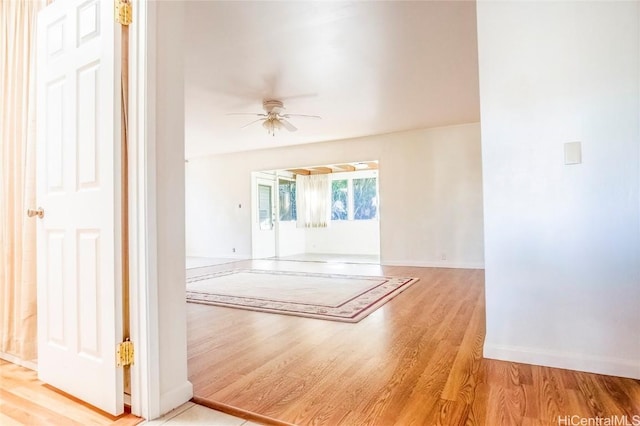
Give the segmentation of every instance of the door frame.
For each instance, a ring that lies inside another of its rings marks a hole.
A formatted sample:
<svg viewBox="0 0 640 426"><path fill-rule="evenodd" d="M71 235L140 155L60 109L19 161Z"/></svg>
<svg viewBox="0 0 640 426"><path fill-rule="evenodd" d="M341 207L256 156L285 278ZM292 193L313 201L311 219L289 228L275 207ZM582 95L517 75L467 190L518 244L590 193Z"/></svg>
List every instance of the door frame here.
<svg viewBox="0 0 640 426"><path fill-rule="evenodd" d="M129 165L129 266L130 336L135 345L136 359L131 368L131 413L149 420L160 416L160 372L158 319L159 315L159 302L157 284L157 269L156 240L155 227L156 223L155 174L155 98L156 52L155 37L157 24L155 3L142 0L133 0L133 8L135 17L129 28Z"/></svg>
<svg viewBox="0 0 640 426"><path fill-rule="evenodd" d="M144 0L133 0L133 22L129 27L129 187L130 335L136 350L135 363L131 369L131 412L146 419L154 419L190 400L193 395L193 388L187 377L187 345L186 298L183 303L185 318L176 318L170 328L160 328L160 323L166 323L166 317L176 310L175 295L185 293L159 286L166 279L157 272L163 266L158 259L172 252L166 241L168 235L159 233L158 224L167 219L165 213L157 213L160 203L166 204L165 193L159 193L158 189L180 192L173 188L160 188L170 181L158 172L158 164L168 164L172 167L178 167L174 152L168 155L168 141L166 134L157 132L158 126L184 136L184 105L175 105L171 99L163 96L167 91L174 90L174 95L182 93L182 75L176 62L170 63L170 55L179 55L184 21L184 4L177 2L151 2ZM181 256L183 280L184 273L184 248L172 254ZM172 114L178 114L175 124L169 124ZM177 210L173 216L181 216ZM168 31L177 31L176 36ZM157 91L162 83L162 92Z"/></svg>
<svg viewBox="0 0 640 426"><path fill-rule="evenodd" d="M251 254L253 259L265 258L262 256L257 256L256 249L256 241L259 237L260 230L258 220L258 186L266 184L272 186L272 210L273 226L272 230L274 239L273 250L274 256L278 256L278 229L277 182L277 174L273 174L262 172L251 172L251 225L252 245Z"/></svg>

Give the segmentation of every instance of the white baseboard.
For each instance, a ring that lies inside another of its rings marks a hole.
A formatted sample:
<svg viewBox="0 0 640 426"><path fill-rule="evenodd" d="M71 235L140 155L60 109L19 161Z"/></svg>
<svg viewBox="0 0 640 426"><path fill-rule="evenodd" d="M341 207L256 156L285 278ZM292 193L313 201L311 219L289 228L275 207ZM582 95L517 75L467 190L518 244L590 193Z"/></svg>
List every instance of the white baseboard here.
<svg viewBox="0 0 640 426"><path fill-rule="evenodd" d="M215 255L207 254L203 255L199 254L190 254L185 257L192 257L220 259L228 259L247 260L251 259L251 256L238 253L226 253L224 254Z"/></svg>
<svg viewBox="0 0 640 426"><path fill-rule="evenodd" d="M544 366L585 372L636 379L640 379L640 360L633 360L617 358L594 356L574 353L550 351L521 347L497 345L485 342L484 347L484 358Z"/></svg>
<svg viewBox="0 0 640 426"><path fill-rule="evenodd" d="M181 385L160 395L160 416L161 416L189 401L193 396L193 385L188 381Z"/></svg>
<svg viewBox="0 0 640 426"><path fill-rule="evenodd" d="M0 352L0 358L11 363L30 369L37 372L37 361L35 360L30 361L22 359L14 355L3 352Z"/></svg>
<svg viewBox="0 0 640 426"><path fill-rule="evenodd" d="M422 261L400 260L381 260L381 264L385 266L403 266L418 267L441 268L468 269L484 269L484 263L463 262L441 261Z"/></svg>

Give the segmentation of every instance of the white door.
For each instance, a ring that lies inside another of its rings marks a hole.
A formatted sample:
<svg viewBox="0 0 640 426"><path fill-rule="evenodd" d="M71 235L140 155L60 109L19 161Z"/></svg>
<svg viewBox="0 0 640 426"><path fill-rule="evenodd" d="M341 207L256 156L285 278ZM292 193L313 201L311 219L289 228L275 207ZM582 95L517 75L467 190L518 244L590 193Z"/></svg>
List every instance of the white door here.
<svg viewBox="0 0 640 426"><path fill-rule="evenodd" d="M114 2L97 0L57 0L39 14L37 48L38 89L37 204L44 209L44 217L37 219L38 281L38 373L41 380L113 415L123 413L123 371L116 367L116 345L122 337L122 293L119 253L119 228L120 208L118 180L120 139L120 104L119 67L115 59L119 57L119 27L114 21Z"/></svg>
<svg viewBox="0 0 640 426"><path fill-rule="evenodd" d="M254 216L253 221L253 258L265 258L274 257L276 253L275 247L276 243L275 236L276 211L275 206L275 180L271 179L255 178L255 197L253 203L254 207L253 212Z"/></svg>

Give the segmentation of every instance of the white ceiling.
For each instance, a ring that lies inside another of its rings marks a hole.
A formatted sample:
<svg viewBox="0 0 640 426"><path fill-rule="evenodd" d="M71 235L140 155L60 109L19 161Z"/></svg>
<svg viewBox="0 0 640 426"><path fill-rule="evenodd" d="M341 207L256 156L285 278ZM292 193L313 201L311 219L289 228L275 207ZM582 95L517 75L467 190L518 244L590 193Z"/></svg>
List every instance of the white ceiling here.
<svg viewBox="0 0 640 426"><path fill-rule="evenodd" d="M185 62L186 158L210 154L340 139L412 129L479 121L478 73L475 2L461 1L410 1L309 2L257 1L189 1L186 7ZM289 120L300 129L294 133L282 131L271 137L258 123L243 129L239 128L253 119L248 116L227 116L231 112L262 112L262 99L278 99L283 101L288 113L321 115L323 120L299 118Z"/></svg>

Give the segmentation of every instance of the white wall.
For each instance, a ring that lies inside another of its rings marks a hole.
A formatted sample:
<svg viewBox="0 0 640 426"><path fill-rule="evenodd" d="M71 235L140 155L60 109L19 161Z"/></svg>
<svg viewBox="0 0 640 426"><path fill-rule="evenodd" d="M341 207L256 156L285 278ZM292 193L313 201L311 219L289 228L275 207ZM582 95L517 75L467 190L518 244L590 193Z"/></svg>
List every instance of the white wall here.
<svg viewBox="0 0 640 426"><path fill-rule="evenodd" d="M251 169L241 164L242 172L234 171L231 164L226 164L223 158L218 161L204 161L200 159L192 159L185 165L186 241L186 252L188 256L213 257L229 257L250 258L252 238L251 229Z"/></svg>
<svg viewBox="0 0 640 426"><path fill-rule="evenodd" d="M155 199L155 229L151 231L150 243L151 257L156 260L154 275L158 281L150 284L158 299L158 324L151 323L149 327L157 327L159 346L150 350L158 352L159 360L159 396L159 414L163 414L189 400L192 396L192 386L188 379L186 359L187 355L185 273L185 234L183 224L185 220L184 197L184 99L182 54L183 48L182 31L184 7L180 2L156 2L157 23L155 91L152 96L156 103L148 112L152 115L155 110L155 128L151 130L149 148L155 156L155 187L152 191L151 199ZM164 31L169 26L174 31Z"/></svg>
<svg viewBox="0 0 640 426"><path fill-rule="evenodd" d="M484 352L486 357L608 374L640 378L640 172L639 39L640 17L639 2L478 2L478 23L484 201L487 329ZM564 166L563 150L564 142L582 141L583 164Z"/></svg>
<svg viewBox="0 0 640 426"><path fill-rule="evenodd" d="M332 221L329 227L325 228L306 228L305 253L336 254L380 255L380 235L379 228L380 224L378 220L350 220L348 221Z"/></svg>
<svg viewBox="0 0 640 426"><path fill-rule="evenodd" d="M236 247L238 256L251 257L250 176L252 171L284 169L292 167L360 161L365 158L379 161L381 259L384 263L426 266L483 267L482 190L479 124L473 124L419 130L345 140L189 159L186 175L186 216L187 254L193 256L226 257L232 254L231 248Z"/></svg>
<svg viewBox="0 0 640 426"><path fill-rule="evenodd" d="M295 221L286 221L284 222L277 222L276 226L278 235L278 246L277 255L281 257L298 254L306 252L306 228L298 228Z"/></svg>

